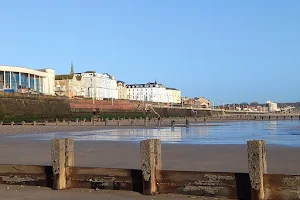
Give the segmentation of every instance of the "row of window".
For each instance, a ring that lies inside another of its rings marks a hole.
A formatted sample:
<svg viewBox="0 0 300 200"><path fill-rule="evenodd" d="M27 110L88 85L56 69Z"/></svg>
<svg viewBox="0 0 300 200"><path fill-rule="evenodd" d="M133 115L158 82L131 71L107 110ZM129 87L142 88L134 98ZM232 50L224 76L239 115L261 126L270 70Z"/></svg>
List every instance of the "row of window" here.
<svg viewBox="0 0 300 200"><path fill-rule="evenodd" d="M17 89L28 88L34 89L38 92L42 92L43 84L42 78L40 82L40 80L38 76L35 77L35 82L34 79L34 75L29 74L25 73L11 72L2 72L4 71L0 72L0 88L9 88L17 90Z"/></svg>
<svg viewBox="0 0 300 200"><path fill-rule="evenodd" d="M145 85L130 85L126 87L131 88L144 88L155 87L159 87L159 85L147 84L143 84Z"/></svg>

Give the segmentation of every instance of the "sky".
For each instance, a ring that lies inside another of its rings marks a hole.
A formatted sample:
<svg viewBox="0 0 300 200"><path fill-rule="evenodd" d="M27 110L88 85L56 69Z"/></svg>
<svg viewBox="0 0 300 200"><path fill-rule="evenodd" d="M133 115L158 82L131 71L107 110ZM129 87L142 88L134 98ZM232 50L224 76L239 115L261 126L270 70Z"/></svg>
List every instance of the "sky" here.
<svg viewBox="0 0 300 200"><path fill-rule="evenodd" d="M299 82L300 68L300 0L281 1L273 0L253 0L249 1L231 0L180 0L36 0L0 0L0 64L7 65L29 67L34 69L47 68L52 68L56 70L56 74L65 74L70 72L70 66L73 61L75 72L94 70L100 73L108 73L129 84L156 81L168 87L173 87L181 90L183 96L195 97L202 96L213 101L217 104L247 102L272 100L276 102L291 102L300 101L300 86Z"/></svg>

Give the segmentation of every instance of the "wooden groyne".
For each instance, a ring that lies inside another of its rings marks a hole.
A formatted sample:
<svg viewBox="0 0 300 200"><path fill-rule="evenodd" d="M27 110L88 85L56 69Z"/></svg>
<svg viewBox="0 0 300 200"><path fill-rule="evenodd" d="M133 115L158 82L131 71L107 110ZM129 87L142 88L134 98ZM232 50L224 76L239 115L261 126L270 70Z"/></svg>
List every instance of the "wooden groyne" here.
<svg viewBox="0 0 300 200"><path fill-rule="evenodd" d="M186 125L188 126L196 123L207 122L216 122L239 121L256 121L261 120L265 121L288 120L300 120L300 114L290 114L282 115L284 114L277 115L267 114L261 115L255 114L257 115L226 115L207 117L184 117L162 118L131 118L116 118L118 119L112 118L113 119L103 118L83 119L67 120L63 119L61 120L57 119L54 121L36 121L30 122L22 121L18 122L12 121L8 123L3 123L3 121L0 121L0 125L8 125L12 126L16 125L31 126L98 126L102 127L115 126L170 126L172 127Z"/></svg>
<svg viewBox="0 0 300 200"><path fill-rule="evenodd" d="M230 199L256 200L275 199L290 199L288 200L300 199L300 175L272 174L267 174L267 154L265 142L260 140L247 141L248 161L249 173L212 172L190 171L179 171L162 169L162 157L161 144L160 140L154 139L141 141L140 146L140 151L141 169L127 169L92 167L80 167L74 165L74 143L72 138L51 139L51 166L19 165L0 165L0 184L24 185L50 187L55 190L61 190L73 188L85 188L107 190L126 190L139 192L145 195L153 195L167 193L171 193L212 197L224 197Z"/></svg>

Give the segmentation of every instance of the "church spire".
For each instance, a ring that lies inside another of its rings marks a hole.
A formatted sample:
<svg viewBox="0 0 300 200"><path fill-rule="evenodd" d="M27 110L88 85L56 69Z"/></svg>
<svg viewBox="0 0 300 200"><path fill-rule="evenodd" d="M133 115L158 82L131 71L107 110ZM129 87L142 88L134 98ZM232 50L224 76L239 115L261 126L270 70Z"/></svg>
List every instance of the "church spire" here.
<svg viewBox="0 0 300 200"><path fill-rule="evenodd" d="M74 74L74 69L72 61L71 63L71 69L70 74Z"/></svg>

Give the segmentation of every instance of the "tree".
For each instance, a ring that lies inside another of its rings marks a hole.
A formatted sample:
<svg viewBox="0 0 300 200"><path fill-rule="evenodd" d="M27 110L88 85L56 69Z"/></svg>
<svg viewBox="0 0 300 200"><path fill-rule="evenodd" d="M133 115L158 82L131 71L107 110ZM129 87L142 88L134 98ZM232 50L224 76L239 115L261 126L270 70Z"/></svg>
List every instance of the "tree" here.
<svg viewBox="0 0 300 200"><path fill-rule="evenodd" d="M257 102L251 102L250 105L253 106L258 106L261 105Z"/></svg>

